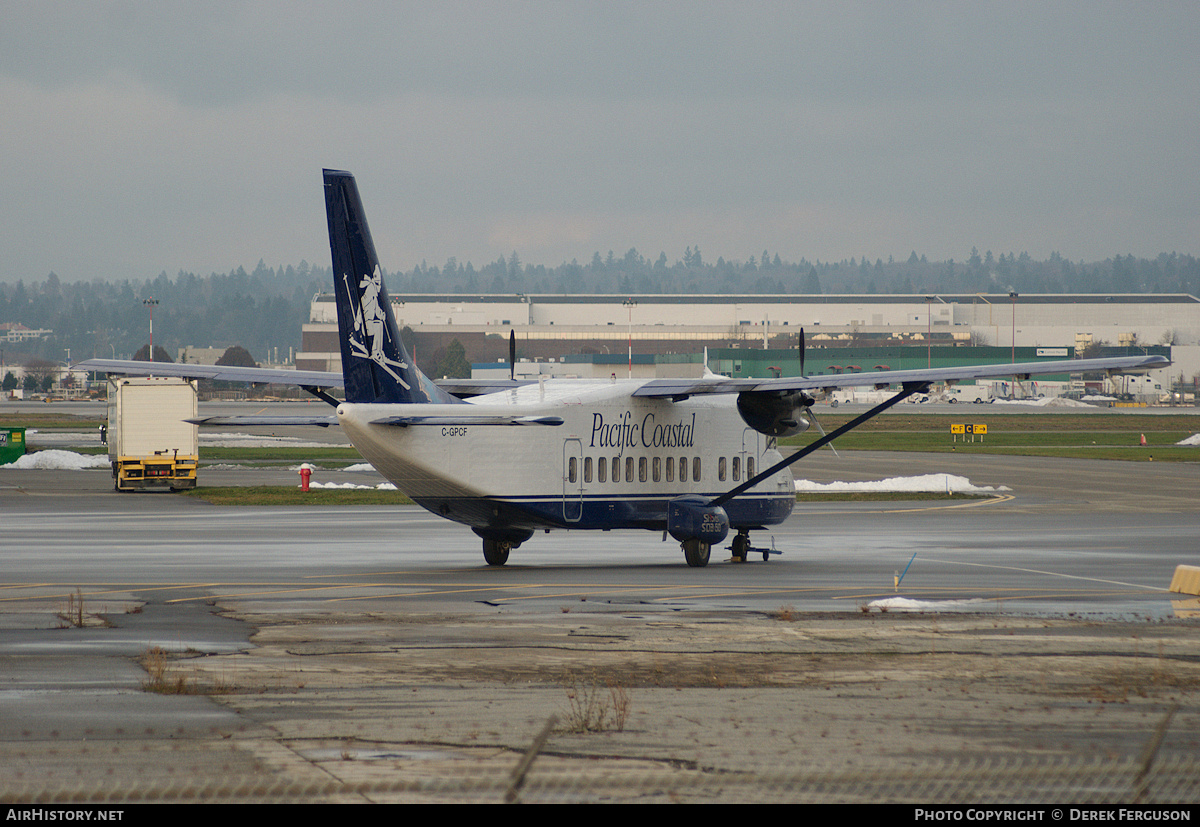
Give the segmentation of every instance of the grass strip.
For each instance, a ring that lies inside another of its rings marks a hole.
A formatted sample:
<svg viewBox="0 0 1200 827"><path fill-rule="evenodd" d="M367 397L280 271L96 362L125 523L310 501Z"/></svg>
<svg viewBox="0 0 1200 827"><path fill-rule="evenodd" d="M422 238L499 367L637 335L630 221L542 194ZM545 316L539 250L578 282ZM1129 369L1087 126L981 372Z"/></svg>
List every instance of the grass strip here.
<svg viewBox="0 0 1200 827"><path fill-rule="evenodd" d="M105 424L107 420L105 413L94 416L76 416L58 413L0 413L0 427L23 427L31 429L66 429L77 430L98 429L100 425Z"/></svg>
<svg viewBox="0 0 1200 827"><path fill-rule="evenodd" d="M1089 415L1067 414L1032 415L1028 414L987 415L972 405L963 415L919 414L883 415L836 440L835 448L846 451L872 451L969 452L991 454L1135 461L1200 461L1200 448L1174 444L1200 430L1200 418L1184 415ZM987 433L971 442L951 435L951 424L987 425ZM782 446L801 447L817 439L820 434L813 428L801 436L780 440ZM829 432L850 418L844 415L830 416L818 413L823 426ZM1139 444L1144 434L1147 446Z"/></svg>
<svg viewBox="0 0 1200 827"><path fill-rule="evenodd" d="M312 489L308 492L301 491L298 486L201 486L178 494L203 500L215 505L275 506L384 505L411 505L412 501L398 491L371 489Z"/></svg>

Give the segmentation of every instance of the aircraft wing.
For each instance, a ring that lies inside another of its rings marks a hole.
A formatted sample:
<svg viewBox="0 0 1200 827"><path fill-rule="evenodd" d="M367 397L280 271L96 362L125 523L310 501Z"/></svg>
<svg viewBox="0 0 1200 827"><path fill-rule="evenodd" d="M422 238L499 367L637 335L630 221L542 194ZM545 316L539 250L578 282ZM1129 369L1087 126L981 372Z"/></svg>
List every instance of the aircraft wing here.
<svg viewBox="0 0 1200 827"><path fill-rule="evenodd" d="M688 379L657 379L649 381L633 392L633 396L649 398L682 398L693 395L804 390L831 390L840 388L896 385L1013 377L1024 378L1037 375L1102 372L1110 374L1140 372L1167 367L1172 363L1163 356L1129 356L951 367L944 368L870 372L772 379L735 379L717 376ZM116 374L174 376L187 378L296 385L316 388L343 387L343 377L340 373L242 367L197 365L123 360L92 359L76 364L75 368ZM529 382L506 380L449 380L443 386L456 396L471 396L519 387Z"/></svg>
<svg viewBox="0 0 1200 827"><path fill-rule="evenodd" d="M73 365L77 369L125 375L149 375L245 382L260 384L280 384L328 388L345 386L343 374L338 372L304 371L278 369L166 363L125 360L91 359ZM527 380L493 379L446 379L435 383L456 397L466 398L508 390L529 384Z"/></svg>
<svg viewBox="0 0 1200 827"><path fill-rule="evenodd" d="M305 371L265 368L164 363L126 360L90 359L71 366L76 369L126 375L148 375L244 382L260 384L282 384L326 388L344 386L342 373L315 371Z"/></svg>
<svg viewBox="0 0 1200 827"><path fill-rule="evenodd" d="M1104 372L1109 374L1139 372L1168 367L1172 362L1163 356L1133 356L982 365L925 369L870 372L772 379L733 379L722 377L709 377L689 379L657 379L649 381L632 393L636 397L681 399L692 395L805 390L829 390L852 387L903 385L918 383L952 382L975 379L1026 378L1037 375Z"/></svg>

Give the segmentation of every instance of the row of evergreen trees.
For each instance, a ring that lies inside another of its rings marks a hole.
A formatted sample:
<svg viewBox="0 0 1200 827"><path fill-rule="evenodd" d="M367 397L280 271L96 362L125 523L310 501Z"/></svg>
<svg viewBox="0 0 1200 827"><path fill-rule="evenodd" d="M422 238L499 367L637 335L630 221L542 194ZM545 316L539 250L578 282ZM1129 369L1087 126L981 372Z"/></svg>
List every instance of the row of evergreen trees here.
<svg viewBox="0 0 1200 827"><path fill-rule="evenodd" d="M698 247L688 247L682 258L670 264L664 252L651 261L632 248L621 256L595 254L586 265L573 261L552 267L522 263L516 252L479 268L450 259L441 267L424 263L405 271L385 274L390 293L602 293L613 294L698 293L721 294L770 293L817 294L1022 292L1027 293L1200 293L1200 258L1172 253L1147 260L1123 255L1090 264L1072 262L1056 254L1044 261L1034 261L1027 253L995 255L973 249L964 261L931 262L913 252L904 260L786 261L766 250L744 261L708 260ZM53 272L41 281L0 284L0 320L54 332L48 339L8 346L9 362L31 356L60 361L94 356L128 358L149 340L150 314L153 309L155 342L173 356L180 347L243 345L259 362L300 347L300 334L314 294L332 290L332 271L305 262L273 268L260 261L255 269L203 276L181 271L173 279L164 272L152 280L62 282Z"/></svg>
<svg viewBox="0 0 1200 827"><path fill-rule="evenodd" d="M150 340L151 311L153 315L155 351L162 347L173 359L180 348L241 345L263 362L279 347L285 357L288 347L299 349L301 326L308 318L312 296L332 284L329 268L315 272L304 262L298 267L267 268L261 261L252 274L240 268L227 274L214 274L204 277L182 271L173 279L163 273L153 280L109 282L61 282L53 272L42 282L0 284L0 322L20 323L28 328L53 330L50 338L4 346L9 363L31 357L65 362L68 349L73 362L87 357L130 358Z"/></svg>
<svg viewBox="0 0 1200 827"><path fill-rule="evenodd" d="M588 264L565 263L553 268L523 264L516 253L476 269L470 263L463 265L452 258L440 267L423 263L409 271L387 276L391 293L471 293L744 294L784 293L799 294L900 294L1001 292L1042 293L1200 293L1200 258L1166 252L1151 260L1122 256L1090 264L1072 262L1055 253L1046 261L1034 261L1028 253L992 255L973 248L965 261L931 262L913 251L906 260L854 258L836 262L787 262L767 250L745 261L705 260L699 248L688 247L683 258L670 265L663 252L652 262L632 248L619 258L611 251L603 258L597 251Z"/></svg>

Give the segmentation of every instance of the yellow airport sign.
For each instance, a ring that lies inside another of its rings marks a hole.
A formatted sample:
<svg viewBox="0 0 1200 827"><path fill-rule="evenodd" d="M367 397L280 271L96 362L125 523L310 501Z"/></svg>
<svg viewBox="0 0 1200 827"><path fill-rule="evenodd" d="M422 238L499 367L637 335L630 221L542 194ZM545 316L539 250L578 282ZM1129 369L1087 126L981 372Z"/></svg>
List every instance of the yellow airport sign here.
<svg viewBox="0 0 1200 827"><path fill-rule="evenodd" d="M963 442L967 441L966 437L970 434L972 443L977 435L981 437L987 434L987 424L952 424L950 428L953 439L957 443L959 434L963 436Z"/></svg>

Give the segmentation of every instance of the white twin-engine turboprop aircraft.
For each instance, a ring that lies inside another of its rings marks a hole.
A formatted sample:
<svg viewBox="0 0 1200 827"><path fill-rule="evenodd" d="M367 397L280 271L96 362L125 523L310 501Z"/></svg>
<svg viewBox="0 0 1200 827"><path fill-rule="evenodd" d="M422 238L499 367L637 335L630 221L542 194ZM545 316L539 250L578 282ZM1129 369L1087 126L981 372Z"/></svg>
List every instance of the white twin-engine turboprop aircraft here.
<svg viewBox="0 0 1200 827"><path fill-rule="evenodd" d="M418 370L402 345L353 175L326 169L324 183L342 353L343 375L333 373L90 360L79 367L100 371L298 384L338 408L336 417L241 417L231 421L242 424L340 423L356 449L402 492L433 513L468 526L482 538L485 561L496 567L539 529L643 529L664 532L679 541L689 566L706 566L711 548L733 532L733 559L768 550L751 548L748 532L783 522L796 500L790 464L934 382L1090 371L1141 371L1170 364L1164 357L1127 357L756 380L718 377L621 381L567 380L434 383ZM853 386L898 387L894 396L784 460L775 438L800 433L810 425L803 415L814 401L811 392ZM325 389L343 386L346 400L339 403ZM231 420L207 419L201 423L230 425Z"/></svg>

